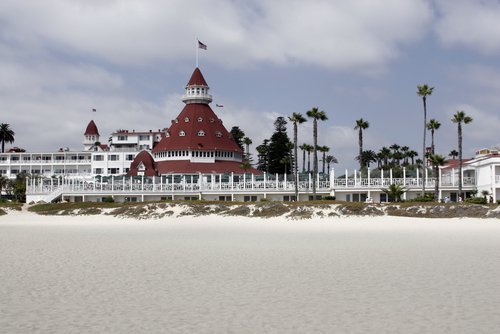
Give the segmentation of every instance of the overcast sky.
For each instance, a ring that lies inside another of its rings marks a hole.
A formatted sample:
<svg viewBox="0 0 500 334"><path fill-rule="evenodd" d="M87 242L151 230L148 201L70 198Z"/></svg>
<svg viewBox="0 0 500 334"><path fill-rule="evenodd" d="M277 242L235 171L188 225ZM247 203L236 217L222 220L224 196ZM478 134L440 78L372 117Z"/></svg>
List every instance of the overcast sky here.
<svg viewBox="0 0 500 334"><path fill-rule="evenodd" d="M16 134L14 145L30 151L54 151L61 147L81 149L82 135L89 120L94 119L105 143L110 133L118 129L155 130L168 126L182 109L181 94L195 66L197 38L209 47L200 51L200 66L214 98L212 108L222 118L227 129L238 124L253 141L252 150L272 134L274 118L317 107L328 115L328 121L319 123L319 144L329 146L341 169L357 167L357 133L354 129L355 120L362 117L371 124L365 132L365 148L376 150L394 143L409 146L421 154L423 123L422 101L416 93L417 85L425 83L436 88L428 100L428 119L435 118L443 124L436 134L437 152L446 155L457 146L457 129L450 119L457 110L463 110L475 120L464 128L464 157L471 157L476 149L500 145L500 0L331 0L327 1L259 0L164 1L86 0L1 0L0 5L0 123L9 123ZM299 143L312 143L312 121L299 127ZM222 104L225 108L216 108L214 103Z"/></svg>

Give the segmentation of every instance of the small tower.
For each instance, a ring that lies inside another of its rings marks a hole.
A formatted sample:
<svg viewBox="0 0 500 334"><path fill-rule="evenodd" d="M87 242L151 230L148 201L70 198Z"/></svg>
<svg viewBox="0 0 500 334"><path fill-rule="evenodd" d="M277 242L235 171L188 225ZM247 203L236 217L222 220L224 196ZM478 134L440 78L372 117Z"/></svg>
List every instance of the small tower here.
<svg viewBox="0 0 500 334"><path fill-rule="evenodd" d="M99 142L99 138L100 136L96 125L94 121L92 119L87 126L87 127L84 134L84 140L83 142L84 150L90 150L96 147L96 142Z"/></svg>
<svg viewBox="0 0 500 334"><path fill-rule="evenodd" d="M185 93L182 98L182 101L186 104L197 103L208 104L212 102L212 96L208 93L209 87L204 78L198 66L194 71L188 83L185 88Z"/></svg>

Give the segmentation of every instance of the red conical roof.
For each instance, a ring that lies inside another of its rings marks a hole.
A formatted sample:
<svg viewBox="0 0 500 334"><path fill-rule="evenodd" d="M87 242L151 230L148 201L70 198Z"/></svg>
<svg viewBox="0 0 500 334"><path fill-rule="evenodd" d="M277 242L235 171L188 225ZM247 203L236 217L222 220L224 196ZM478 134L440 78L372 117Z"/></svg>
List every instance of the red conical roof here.
<svg viewBox="0 0 500 334"><path fill-rule="evenodd" d="M208 87L208 85L205 80L199 68L197 67L194 71L187 85L188 86L195 85L200 86L204 86Z"/></svg>
<svg viewBox="0 0 500 334"><path fill-rule="evenodd" d="M96 125L92 119L87 126L86 130L85 131L84 135L95 135L99 136L99 133Z"/></svg>
<svg viewBox="0 0 500 334"><path fill-rule="evenodd" d="M191 149L242 152L241 149L223 125L221 121L207 104L192 103L186 105L168 130L169 136L164 136L158 144L153 148L153 153L169 150L187 150Z"/></svg>

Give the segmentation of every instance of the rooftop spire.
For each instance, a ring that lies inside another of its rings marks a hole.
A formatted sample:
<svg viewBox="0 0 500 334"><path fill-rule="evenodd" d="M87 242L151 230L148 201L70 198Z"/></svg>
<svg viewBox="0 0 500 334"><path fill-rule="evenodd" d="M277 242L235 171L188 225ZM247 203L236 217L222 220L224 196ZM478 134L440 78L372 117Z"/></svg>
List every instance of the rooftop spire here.
<svg viewBox="0 0 500 334"><path fill-rule="evenodd" d="M212 96L208 93L209 87L204 78L199 68L196 67L188 83L185 88L186 89L185 93L182 99L185 104L194 103L209 104L212 100Z"/></svg>

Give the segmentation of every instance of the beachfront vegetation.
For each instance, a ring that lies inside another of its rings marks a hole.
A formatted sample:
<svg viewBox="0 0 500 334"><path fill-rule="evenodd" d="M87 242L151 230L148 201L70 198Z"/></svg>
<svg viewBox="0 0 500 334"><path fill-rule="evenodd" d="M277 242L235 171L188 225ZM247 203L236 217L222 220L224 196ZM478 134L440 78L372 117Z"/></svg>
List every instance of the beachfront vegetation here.
<svg viewBox="0 0 500 334"><path fill-rule="evenodd" d="M387 188L381 190L385 193L386 193L389 198L390 201L401 202L401 196L408 190L402 186L398 184L392 184Z"/></svg>
<svg viewBox="0 0 500 334"><path fill-rule="evenodd" d="M280 116L275 120L274 124L275 130L270 139L265 139L261 145L257 146L258 158L257 169L273 174L285 174L290 170L289 166L293 164L293 157L291 152L293 145L288 136L286 126L287 122L285 118Z"/></svg>
<svg viewBox="0 0 500 334"><path fill-rule="evenodd" d="M317 130L318 124L318 120L323 121L328 119L324 111L319 111L318 107L314 107L306 113L308 117L313 119L313 180L317 180L318 168L318 159L317 154L318 142L317 144L318 137ZM316 199L316 182L313 182L312 185L313 194L313 198Z"/></svg>
<svg viewBox="0 0 500 334"><path fill-rule="evenodd" d="M445 163L445 157L441 155L432 153L429 157L429 160L433 169L433 171L434 177L438 178L439 176L439 167L444 165ZM437 201L439 200L439 182L435 182L434 196L434 200Z"/></svg>
<svg viewBox="0 0 500 334"><path fill-rule="evenodd" d="M458 136L458 157L459 161L458 168L458 174L459 178L458 187L458 192L459 196L462 196L462 162L463 164L462 157L462 123L465 124L472 122L472 118L466 115L464 111L457 111L452 118L452 122L457 124Z"/></svg>
<svg viewBox="0 0 500 334"><path fill-rule="evenodd" d="M363 154L363 130L367 129L369 126L369 122L363 119L363 118L359 118L361 119L356 120L356 125L353 130L358 130L358 143L359 149L358 160L360 164L360 169L367 166L367 162L369 165L369 161L366 161L366 153L364 159Z"/></svg>
<svg viewBox="0 0 500 334"><path fill-rule="evenodd" d="M298 172L298 125L303 123L307 121L303 116L302 114L294 112L290 117L289 115L289 119L293 124L293 144L294 152L293 157L294 165L293 163L294 168L293 171L294 176L294 180L295 198L298 198L298 176L297 178Z"/></svg>
<svg viewBox="0 0 500 334"><path fill-rule="evenodd" d="M15 132L11 129L9 124L4 123L0 123L0 138L2 153L6 152L5 151L5 143L13 143L14 141Z"/></svg>
<svg viewBox="0 0 500 334"><path fill-rule="evenodd" d="M424 85L418 85L417 88L417 94L422 98L424 115L423 143L422 155L423 163L423 168L426 169L426 161L425 157L426 153L426 143L427 121L427 96L428 96L432 95L434 87L431 87L426 84L422 84ZM422 185L422 192L421 197L425 196L425 182L423 182Z"/></svg>

